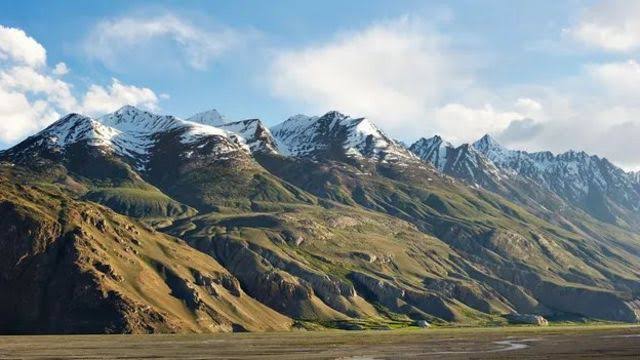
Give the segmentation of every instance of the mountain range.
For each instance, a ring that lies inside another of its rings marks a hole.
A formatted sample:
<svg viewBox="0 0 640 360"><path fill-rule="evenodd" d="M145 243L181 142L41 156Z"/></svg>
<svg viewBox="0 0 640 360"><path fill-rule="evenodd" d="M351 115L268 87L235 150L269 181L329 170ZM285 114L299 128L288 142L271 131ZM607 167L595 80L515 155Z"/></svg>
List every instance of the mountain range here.
<svg viewBox="0 0 640 360"><path fill-rule="evenodd" d="M409 326L423 319L436 324L505 325L513 313L541 315L551 320L640 322L640 182L638 173L627 173L604 158L575 151L557 154L506 149L488 135L471 144L453 146L441 137L423 138L408 147L386 135L368 118L353 118L335 111L319 116L296 115L269 129L259 118L232 122L213 110L184 119L127 106L97 119L72 113L0 154L0 274L0 333L117 333L259 331L304 328L382 329Z"/></svg>

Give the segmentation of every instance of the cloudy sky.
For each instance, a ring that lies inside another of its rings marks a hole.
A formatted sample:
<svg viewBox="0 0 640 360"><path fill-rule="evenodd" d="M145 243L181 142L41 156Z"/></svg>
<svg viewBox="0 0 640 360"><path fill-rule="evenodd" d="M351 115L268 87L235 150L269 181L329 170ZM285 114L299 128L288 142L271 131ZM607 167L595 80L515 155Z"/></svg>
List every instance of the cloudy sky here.
<svg viewBox="0 0 640 360"><path fill-rule="evenodd" d="M626 169L640 169L640 1L507 1L480 0L458 1L255 1L170 1L48 2L42 1L0 2L0 149L12 145L71 111L98 116L127 104L184 117L214 107L232 120L259 117L272 126L297 113L320 114L333 109L355 116L368 116L394 137L406 142L438 134L459 145L490 133L507 147L559 152L574 149L604 156Z"/></svg>

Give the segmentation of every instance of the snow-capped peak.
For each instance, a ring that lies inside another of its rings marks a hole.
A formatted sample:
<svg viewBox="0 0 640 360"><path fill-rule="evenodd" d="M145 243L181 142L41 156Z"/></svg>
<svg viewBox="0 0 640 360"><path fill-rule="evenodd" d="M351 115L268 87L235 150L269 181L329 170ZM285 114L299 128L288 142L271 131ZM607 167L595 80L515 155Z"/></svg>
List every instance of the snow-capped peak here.
<svg viewBox="0 0 640 360"><path fill-rule="evenodd" d="M432 136L434 137L428 138L421 138L412 145L418 145L429 146L429 147L433 146L454 147L450 142L444 140L441 136L437 135Z"/></svg>
<svg viewBox="0 0 640 360"><path fill-rule="evenodd" d="M413 155L401 145L387 136L368 119L364 118L353 118L335 111L331 111L321 116L314 116L298 115L291 117L281 124L274 126L271 130L278 143L279 149L284 155L317 157L318 156L345 156L360 158L366 158L385 161L403 159L416 159ZM341 149L340 153L335 153L336 149Z"/></svg>
<svg viewBox="0 0 640 360"><path fill-rule="evenodd" d="M112 113L107 114L97 119L103 125L114 128L127 133L151 133L170 129L181 125L181 121L173 116L163 115L159 115L127 105Z"/></svg>
<svg viewBox="0 0 640 360"><path fill-rule="evenodd" d="M483 152L488 151L492 149L504 149L491 135L487 134L486 134L478 140L471 145L478 150Z"/></svg>
<svg viewBox="0 0 640 360"><path fill-rule="evenodd" d="M492 137L488 134L485 134L483 137L471 144L473 148L483 154L498 165L511 161L510 159L519 157L519 151L511 150L504 147L500 144Z"/></svg>
<svg viewBox="0 0 640 360"><path fill-rule="evenodd" d="M151 150L160 139L167 134L171 136L178 136L179 142L187 146L195 144L201 144L211 141L222 144L216 147L217 153L237 151L249 151L242 139L228 131L212 126L180 119L169 115L159 115L131 106L125 106L114 112L95 119L77 114L70 114L65 116L37 134L31 137L15 147L15 151L22 153L47 149L63 153L69 145L83 142L90 146L97 147L102 151L113 153L130 159L135 167L141 171L145 167Z"/></svg>
<svg viewBox="0 0 640 360"><path fill-rule="evenodd" d="M350 117L346 115L339 112L340 111L332 110L323 115L322 117L324 117L328 119L337 120L342 120L347 118Z"/></svg>
<svg viewBox="0 0 640 360"><path fill-rule="evenodd" d="M409 150L425 161L429 162L442 172L447 162L447 157L449 150L454 148L452 144L442 139L438 134L428 139L424 138L420 139L410 146Z"/></svg>
<svg viewBox="0 0 640 360"><path fill-rule="evenodd" d="M111 114L124 114L128 113L145 112L147 111L145 111L136 107L132 105L131 105L128 104L124 105L120 108Z"/></svg>
<svg viewBox="0 0 640 360"><path fill-rule="evenodd" d="M278 148L276 142L268 128L258 119L249 119L240 121L227 123L219 126L222 129L234 133L243 138L247 145L253 153L259 152L264 153L278 153Z"/></svg>
<svg viewBox="0 0 640 360"><path fill-rule="evenodd" d="M421 138L412 145L409 149L421 159L430 163L441 172L461 179L472 185L493 188L505 177L493 163L477 150L469 144L465 144L455 147L450 143L442 139L440 136L436 135L429 139ZM492 140L488 138L484 140Z"/></svg>
<svg viewBox="0 0 640 360"><path fill-rule="evenodd" d="M590 209L593 194L603 194L598 196L610 196L616 199L617 204L635 211L640 210L640 194L633 189L634 183L633 177L611 163L607 159L587 154L586 152L572 150L556 155L548 151L530 153L525 151L508 149L498 144L487 135L472 145L500 168L533 181L537 184L554 192L561 197L583 208ZM603 213L595 213L597 218ZM605 215L602 219L610 220Z"/></svg>
<svg viewBox="0 0 640 360"><path fill-rule="evenodd" d="M190 121L206 125L215 126L219 126L224 124L228 122L226 118L222 115L215 109L210 110L198 113L188 118L187 120Z"/></svg>

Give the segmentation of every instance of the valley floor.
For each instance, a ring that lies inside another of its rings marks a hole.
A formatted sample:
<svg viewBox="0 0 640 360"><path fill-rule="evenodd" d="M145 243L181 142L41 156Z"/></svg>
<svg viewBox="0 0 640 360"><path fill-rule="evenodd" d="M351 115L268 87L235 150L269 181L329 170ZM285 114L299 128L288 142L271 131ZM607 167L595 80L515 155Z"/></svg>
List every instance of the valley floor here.
<svg viewBox="0 0 640 360"><path fill-rule="evenodd" d="M593 359L640 358L640 326L558 326L544 327L472 328L350 332L340 331L275 333L246 333L207 335L101 335L79 336L0 336L0 359L137 359L141 358L182 359L348 359L352 360L405 358L410 359L434 358L459 359L471 358L476 359Z"/></svg>

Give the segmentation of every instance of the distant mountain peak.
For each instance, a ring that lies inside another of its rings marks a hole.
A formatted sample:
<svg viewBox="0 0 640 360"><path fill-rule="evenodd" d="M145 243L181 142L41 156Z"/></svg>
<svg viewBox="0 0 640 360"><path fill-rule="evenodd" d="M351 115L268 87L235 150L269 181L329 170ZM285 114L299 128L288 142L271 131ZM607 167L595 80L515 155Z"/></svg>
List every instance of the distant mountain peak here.
<svg viewBox="0 0 640 360"><path fill-rule="evenodd" d="M215 109L210 110L201 112L194 115L188 118L187 120L190 121L206 125L215 126L219 126L224 124L229 121Z"/></svg>
<svg viewBox="0 0 640 360"><path fill-rule="evenodd" d="M540 186L554 192L562 198L584 209L601 220L611 222L616 217L610 212L607 202L607 198L615 199L616 205L635 211L640 211L640 194L633 190L634 182L632 177L605 159L594 155L590 155L583 151L570 150L556 155L548 151L530 153L526 151L516 150L510 150L501 146L487 135L473 144L474 148L480 152L501 169L531 180Z"/></svg>
<svg viewBox="0 0 640 360"><path fill-rule="evenodd" d="M421 138L409 147L409 150L423 160L432 164L436 168L443 171L447 161L447 148L453 149L453 147L449 142L445 142L440 136L436 135L430 138Z"/></svg>
<svg viewBox="0 0 640 360"><path fill-rule="evenodd" d="M506 174L501 173L497 167L479 151L469 144L465 144L455 147L450 143L438 135L428 138L422 138L411 145L410 150L424 161L430 163L441 172L463 180L472 185L495 188L500 180L506 176Z"/></svg>
<svg viewBox="0 0 640 360"><path fill-rule="evenodd" d="M248 119L239 121L226 123L219 126L222 129L239 135L246 143L252 153L269 153L274 154L278 153L278 146L269 129L258 119Z"/></svg>
<svg viewBox="0 0 640 360"><path fill-rule="evenodd" d="M124 105L114 112L114 113L119 114L135 112L145 112L145 110L140 109L132 105L128 104L127 104L125 105Z"/></svg>
<svg viewBox="0 0 640 360"><path fill-rule="evenodd" d="M350 117L338 111L334 110L332 110L321 116L321 118L340 119L344 119Z"/></svg>
<svg viewBox="0 0 640 360"><path fill-rule="evenodd" d="M181 126L184 122L173 116L167 115L158 115L145 110L140 109L130 105L126 105L112 113L101 116L96 120L105 126L116 129L123 133L140 133L149 134L160 131L164 131Z"/></svg>
<svg viewBox="0 0 640 360"><path fill-rule="evenodd" d="M432 144L436 144L448 147L454 147L453 144L445 140L439 135L435 135L430 138L424 138L419 139L416 143Z"/></svg>
<svg viewBox="0 0 640 360"><path fill-rule="evenodd" d="M506 149L496 140L490 134L486 134L483 136L478 140L472 144L473 147L481 151L486 151L490 149Z"/></svg>
<svg viewBox="0 0 640 360"><path fill-rule="evenodd" d="M136 122L143 122L148 120L154 116L158 116L146 110L141 109L131 105L125 105L117 110L111 113L106 114L98 118L99 122L107 123L111 122L115 124L120 123L135 121Z"/></svg>
<svg viewBox="0 0 640 360"><path fill-rule="evenodd" d="M96 119L77 114L68 114L37 134L24 141L8 151L9 156L20 157L34 153L51 153L64 154L72 144L83 143L104 152L116 154L125 157L139 170L144 170L149 159L149 154L163 136L178 136L178 141L185 148L191 147L195 144L214 143L224 144L212 152L217 155L238 150L248 152L241 139L234 134L214 126L180 119L170 115L159 115L127 105L112 113L104 115Z"/></svg>
<svg viewBox="0 0 640 360"><path fill-rule="evenodd" d="M288 118L286 121L294 121L299 122L306 121L312 119L316 119L320 117L314 116L310 116L303 114L297 114Z"/></svg>
<svg viewBox="0 0 640 360"><path fill-rule="evenodd" d="M292 116L282 123L274 126L271 130L278 143L280 151L285 155L305 157L328 156L343 156L384 161L415 158L413 154L382 132L373 122L366 118L354 118L336 111L330 111L321 116L312 116L300 115ZM338 153L334 153L339 149Z"/></svg>

